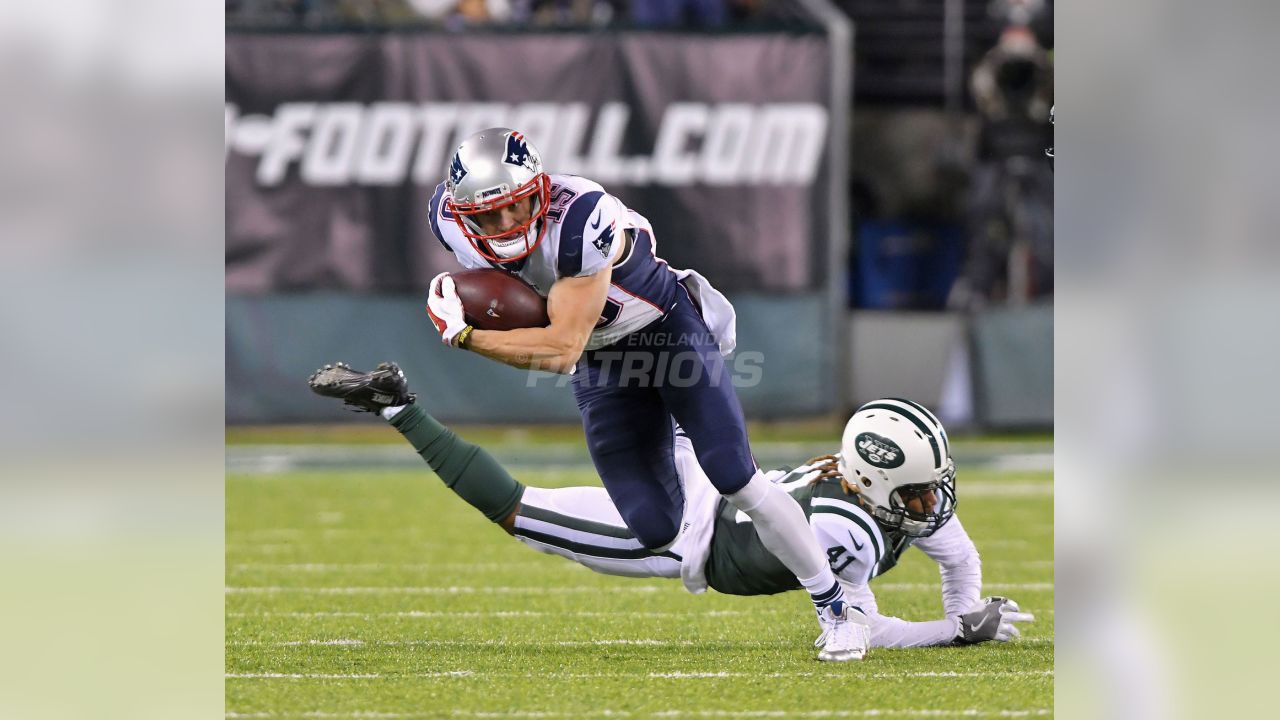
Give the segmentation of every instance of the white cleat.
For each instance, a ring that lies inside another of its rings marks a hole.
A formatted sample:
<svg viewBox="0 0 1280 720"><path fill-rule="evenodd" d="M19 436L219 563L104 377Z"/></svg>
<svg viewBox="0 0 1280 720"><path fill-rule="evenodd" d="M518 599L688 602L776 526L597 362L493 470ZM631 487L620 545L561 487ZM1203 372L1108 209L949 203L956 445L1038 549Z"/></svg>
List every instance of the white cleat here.
<svg viewBox="0 0 1280 720"><path fill-rule="evenodd" d="M837 602L823 608L817 615L823 631L815 643L815 647L822 647L817 656L820 661L840 662L863 659L870 645L870 633L869 620L860 610L842 602Z"/></svg>

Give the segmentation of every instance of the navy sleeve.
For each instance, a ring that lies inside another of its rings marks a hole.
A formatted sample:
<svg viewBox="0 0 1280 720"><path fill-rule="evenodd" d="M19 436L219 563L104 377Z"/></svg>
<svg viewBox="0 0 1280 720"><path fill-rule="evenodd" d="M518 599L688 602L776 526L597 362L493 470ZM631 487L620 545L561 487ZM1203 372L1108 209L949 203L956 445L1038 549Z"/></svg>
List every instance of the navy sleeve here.
<svg viewBox="0 0 1280 720"><path fill-rule="evenodd" d="M593 191L584 194L574 200L566 211L560 231L556 273L560 277L575 277L592 275L606 267L613 256L613 245L620 231L619 204L611 197L600 191Z"/></svg>
<svg viewBox="0 0 1280 720"><path fill-rule="evenodd" d="M439 224L445 189L444 182L437 185L434 193L429 202L429 215L431 228L438 241L448 250L452 253L454 250L445 240Z"/></svg>

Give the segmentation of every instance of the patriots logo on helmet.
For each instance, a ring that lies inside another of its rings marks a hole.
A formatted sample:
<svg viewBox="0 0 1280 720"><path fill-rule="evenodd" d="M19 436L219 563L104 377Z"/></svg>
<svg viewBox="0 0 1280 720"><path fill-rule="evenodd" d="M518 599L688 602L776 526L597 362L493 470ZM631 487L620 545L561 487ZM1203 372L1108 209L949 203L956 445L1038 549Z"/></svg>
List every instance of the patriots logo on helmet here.
<svg viewBox="0 0 1280 720"><path fill-rule="evenodd" d="M455 185L461 182L466 175L468 171L463 165L459 154L455 152L450 166L449 175L451 183Z"/></svg>
<svg viewBox="0 0 1280 720"><path fill-rule="evenodd" d="M506 151L504 157L504 162L511 164L527 167L531 170L535 170L527 142L522 134L518 132L512 132L507 136Z"/></svg>

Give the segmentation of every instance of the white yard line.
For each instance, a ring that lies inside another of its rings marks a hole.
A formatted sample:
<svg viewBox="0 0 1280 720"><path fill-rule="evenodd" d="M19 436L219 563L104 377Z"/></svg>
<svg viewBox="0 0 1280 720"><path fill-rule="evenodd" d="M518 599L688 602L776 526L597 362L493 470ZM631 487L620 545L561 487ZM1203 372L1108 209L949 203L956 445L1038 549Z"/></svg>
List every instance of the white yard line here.
<svg viewBox="0 0 1280 720"><path fill-rule="evenodd" d="M497 586L487 587L465 586L339 586L332 587L248 586L226 586L225 594L334 594L339 595L406 594L444 595L483 593L488 594L535 594L618 593L622 592L648 594L668 589L645 585L639 586L602 587L598 586ZM1032 583L988 583L983 586L983 590L1020 590L1037 591L1054 590L1054 584L1050 582ZM937 590L941 587L935 583L880 583L872 582L871 590Z"/></svg>
<svg viewBox="0 0 1280 720"><path fill-rule="evenodd" d="M558 641L540 640L517 641L492 639L486 640L445 640L441 639L421 640L373 640L347 639L316 639L292 641L264 641L248 640L227 642L227 646L258 646L281 647L304 646L362 646L366 645L387 646L424 646L467 647L496 646L500 647L549 645L570 647L587 646L676 646L691 647L709 644L686 640L628 639L576 640L562 640Z"/></svg>
<svg viewBox="0 0 1280 720"><path fill-rule="evenodd" d="M864 708L855 710L842 709L797 711L771 710L744 711L708 710L668 710L643 713L608 709L584 712L562 711L503 711L497 712L454 710L449 714L454 717L487 718L564 718L631 717L636 716L670 718L693 717L720 718L753 718L896 717L996 717L1005 718L1052 716L1052 708L990 710L973 708L950 710L920 709ZM277 714L268 712L249 713L227 712L224 717L239 720L295 717L302 718L367 720L406 720L441 717L441 712L399 712L357 711L342 713L319 711Z"/></svg>
<svg viewBox="0 0 1280 720"><path fill-rule="evenodd" d="M956 494L961 498L972 497L1045 497L1054 495L1054 487L1052 481L1014 481L1010 482L990 481L964 482L962 480L957 482Z"/></svg>
<svg viewBox="0 0 1280 720"><path fill-rule="evenodd" d="M435 571L455 570L488 571L545 571L542 567L528 563L487 563L483 562L469 563L462 562L440 563L264 563L246 562L231 564L230 569L243 572L252 571L274 571L308 573L339 572ZM582 567L575 565L567 565L566 567Z"/></svg>
<svg viewBox="0 0 1280 720"><path fill-rule="evenodd" d="M562 640L558 641L540 640L517 641L507 640L448 640L442 639L420 640L366 640L350 638L280 641L244 640L226 642L227 646L240 647L355 646L367 645L393 647L435 646L446 647L479 647L488 646L505 647L550 645L566 647L607 646L703 647L726 643L739 644L733 641L702 641L680 640L634 639ZM1023 644L1049 644L1055 641L1051 638L1021 638L1015 642Z"/></svg>
<svg viewBox="0 0 1280 720"><path fill-rule="evenodd" d="M666 710L654 713L651 717L1040 717L1053 714L1051 708L1039 707L1028 710L979 710L979 708L967 708L960 710L895 710L885 707L881 707L858 710Z"/></svg>
<svg viewBox="0 0 1280 720"><path fill-rule="evenodd" d="M263 586L229 586L225 588L225 594L277 594L281 593L359 595L372 594L411 594L444 595L481 593L492 594L514 593L535 594L616 593L622 592L648 594L665 589L653 586L604 587L598 586L561 586L557 587L537 586L511 587L496 586L488 587L464 586L359 586L315 587Z"/></svg>
<svg viewBox="0 0 1280 720"><path fill-rule="evenodd" d="M1002 591L1011 590L1046 591L1054 589L1054 582L1035 582L1033 583L986 583L982 585L982 590ZM931 590L940 591L940 585L931 583L878 583L873 580L869 587L874 591L885 590Z"/></svg>
<svg viewBox="0 0 1280 720"><path fill-rule="evenodd" d="M243 612L227 612L226 617L243 618L274 617L303 618L356 618L369 620L388 618L465 618L472 619L546 617L618 617L618 611L411 611L366 613L362 612L328 611L297 611L275 612L268 611L255 613ZM682 612L674 611L625 612L626 617L661 618L687 618L707 616L714 617L757 616L764 614L792 614L790 610L731 611L727 609L703 612L689 611Z"/></svg>
<svg viewBox="0 0 1280 720"><path fill-rule="evenodd" d="M224 678L231 679L313 679L362 680L366 679L395 680L427 678L516 678L546 680L613 679L619 680L650 679L696 679L751 678L787 679L794 678L838 679L915 679L919 678L952 679L1025 677L1053 677L1054 671L933 672L929 671L888 672L863 674L802 672L784 673L732 672L679 672L638 674L616 673L540 673L518 674L503 672L476 672L463 670L422 673L389 674L373 673L226 673Z"/></svg>
<svg viewBox="0 0 1280 720"><path fill-rule="evenodd" d="M463 562L441 563L269 563L245 562L230 565L229 569L239 572L267 571L293 573L355 572L438 571L458 571L547 572L541 564L519 563L467 563ZM1015 567L1040 568L1053 568L1054 560L984 559L984 564ZM559 568L586 569L576 564L560 564Z"/></svg>

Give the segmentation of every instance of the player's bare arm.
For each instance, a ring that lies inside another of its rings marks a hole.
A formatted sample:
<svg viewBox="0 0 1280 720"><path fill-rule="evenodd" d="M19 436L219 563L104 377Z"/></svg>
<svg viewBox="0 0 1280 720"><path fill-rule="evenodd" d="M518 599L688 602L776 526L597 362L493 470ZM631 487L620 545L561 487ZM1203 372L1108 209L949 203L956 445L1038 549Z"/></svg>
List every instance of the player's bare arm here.
<svg viewBox="0 0 1280 720"><path fill-rule="evenodd" d="M590 276L559 279L553 286L548 296L548 316L551 324L544 328L524 328L506 331L473 330L462 347L490 358L524 369L533 369L568 374L576 364L583 351L591 332L601 315L609 288L612 266L607 267Z"/></svg>

